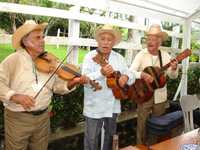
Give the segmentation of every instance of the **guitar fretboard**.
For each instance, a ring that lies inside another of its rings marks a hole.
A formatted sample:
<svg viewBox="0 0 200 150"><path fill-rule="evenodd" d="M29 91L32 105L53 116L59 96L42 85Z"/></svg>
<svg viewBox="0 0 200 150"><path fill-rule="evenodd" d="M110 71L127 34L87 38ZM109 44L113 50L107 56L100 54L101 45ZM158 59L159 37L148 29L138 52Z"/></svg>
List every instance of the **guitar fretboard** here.
<svg viewBox="0 0 200 150"><path fill-rule="evenodd" d="M182 52L183 53L178 54L176 58L172 59L169 63L165 65L161 68L162 70L163 71L167 69L169 66L170 68L170 63L176 60L176 61L180 62L181 61L185 58L191 55L192 53L190 49L187 49Z"/></svg>

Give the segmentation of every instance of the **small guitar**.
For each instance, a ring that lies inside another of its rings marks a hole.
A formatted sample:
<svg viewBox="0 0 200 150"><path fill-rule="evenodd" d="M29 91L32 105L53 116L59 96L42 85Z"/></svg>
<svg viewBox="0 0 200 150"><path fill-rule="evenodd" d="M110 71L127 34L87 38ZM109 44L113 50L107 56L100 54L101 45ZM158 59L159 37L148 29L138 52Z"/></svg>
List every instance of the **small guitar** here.
<svg viewBox="0 0 200 150"><path fill-rule="evenodd" d="M161 68L159 67L149 66L144 69L144 72L150 74L154 79L152 83L147 83L142 79L136 79L135 83L132 84L129 88L128 96L130 100L132 100L136 102L137 103L142 103L148 101L153 96L154 92L155 89L162 88L165 86L166 82L166 77L164 73L165 70L169 67L170 67L170 63L175 60L179 62L183 60L185 58L191 55L191 51L190 49L186 49L181 53L174 59L169 62L169 63L165 65Z"/></svg>
<svg viewBox="0 0 200 150"><path fill-rule="evenodd" d="M128 98L128 92L127 94L129 86L127 84L123 87L124 88L120 87L119 82L118 83L120 76L121 78L121 73L119 71L115 71L108 77L106 77L106 83L108 88L112 89L112 92L115 98L119 100L123 100ZM108 61L107 60L100 51L97 51L97 54L94 58L93 56L93 61L97 63L98 64L103 67L104 66L108 64Z"/></svg>

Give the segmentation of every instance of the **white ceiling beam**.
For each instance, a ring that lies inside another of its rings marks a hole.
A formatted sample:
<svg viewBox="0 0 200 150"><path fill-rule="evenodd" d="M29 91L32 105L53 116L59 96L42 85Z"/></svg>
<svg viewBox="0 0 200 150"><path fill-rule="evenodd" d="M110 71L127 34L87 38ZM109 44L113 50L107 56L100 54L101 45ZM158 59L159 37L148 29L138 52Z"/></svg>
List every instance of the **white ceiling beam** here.
<svg viewBox="0 0 200 150"><path fill-rule="evenodd" d="M129 9L129 8L126 7L129 6L131 11L132 10L136 12L134 13L138 14L138 16L142 16L145 15L149 17L149 16L153 18L153 17L156 18L163 20L168 19L165 21L175 22L179 23L183 24L183 20L185 20L185 17L180 15L177 15L173 12L168 12L164 11L161 9L159 10L148 7L147 7L140 5L134 4L125 0L126 1L120 0L114 0L116 3L117 1L120 6L126 5L125 10L129 10ZM133 8L131 9L131 6ZM138 12L140 13L137 13Z"/></svg>
<svg viewBox="0 0 200 150"><path fill-rule="evenodd" d="M153 1L147 0L139 0L142 1L146 3L151 4L155 6L162 7L162 8L170 10L170 11L179 12L183 14L187 15L189 14L185 11L179 10L180 9L175 9L166 5L163 5L159 3ZM126 0L119 0L117 1L122 1L123 2L124 1L128 1Z"/></svg>
<svg viewBox="0 0 200 150"><path fill-rule="evenodd" d="M76 5L79 5L85 7L98 9L105 10L103 11L108 10L112 12L116 12L130 15L134 16L152 18L156 18L160 20L178 23L181 24L183 24L185 20L185 18L181 16L176 15L172 13L168 13L166 12L160 11L153 9L140 6L134 5L130 3L123 2L119 0L111 0L107 2L104 2L107 0L102 0L102 2L99 0L48 0L51 1L61 3Z"/></svg>
<svg viewBox="0 0 200 150"><path fill-rule="evenodd" d="M196 11L187 18L187 19L192 20L194 20L200 17L200 9Z"/></svg>
<svg viewBox="0 0 200 150"><path fill-rule="evenodd" d="M99 0L101 1L97 0L48 0L54 2L67 4L72 5L78 5L84 7L93 8L97 9L106 10L107 5L107 3L108 5L107 0Z"/></svg>
<svg viewBox="0 0 200 150"><path fill-rule="evenodd" d="M147 30L147 27L143 25L132 22L119 20L96 15L85 14L78 12L75 13L75 12L64 10L53 8L40 7L36 6L25 5L10 3L0 2L0 11L7 12L16 13L20 13L34 15L45 16L62 18L67 19L71 19L76 20L89 22L101 24L110 24L121 27L138 30L145 31ZM182 34L178 34L174 35L174 34L168 31L169 35L181 38L182 36Z"/></svg>
<svg viewBox="0 0 200 150"><path fill-rule="evenodd" d="M188 20L192 20L192 22L199 24L200 24L200 6L199 9L192 14L186 19Z"/></svg>
<svg viewBox="0 0 200 150"><path fill-rule="evenodd" d="M194 23L200 24L200 18L196 18L198 19L193 20Z"/></svg>
<svg viewBox="0 0 200 150"><path fill-rule="evenodd" d="M159 11L152 9L149 8L136 6L123 3L115 2L116 3L112 2L115 4L111 4L110 9L111 10L116 12L120 12L122 13L131 15L139 17L154 18L164 21L175 22L181 24L183 24L185 20L185 18L183 17L178 16L166 13L166 12Z"/></svg>
<svg viewBox="0 0 200 150"><path fill-rule="evenodd" d="M62 18L67 19L71 19L75 20L84 21L102 24L108 24L108 23L121 27L133 29L145 30L146 28L147 27L136 24L132 22L119 20L96 15L93 15L76 12L77 13L70 11L53 8L50 8L35 6L26 5L10 3L2 2L0 2L0 11L4 12L19 13L34 15L45 16Z"/></svg>

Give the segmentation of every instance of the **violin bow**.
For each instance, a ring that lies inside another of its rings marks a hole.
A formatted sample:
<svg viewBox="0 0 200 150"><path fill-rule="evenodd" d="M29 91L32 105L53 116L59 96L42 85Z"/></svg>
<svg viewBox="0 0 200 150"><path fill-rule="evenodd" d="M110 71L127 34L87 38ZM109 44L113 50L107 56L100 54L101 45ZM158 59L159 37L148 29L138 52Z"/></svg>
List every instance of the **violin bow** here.
<svg viewBox="0 0 200 150"><path fill-rule="evenodd" d="M60 63L57 67L53 72L51 75L43 85L34 97L34 99L36 99L43 89L54 75L56 74L57 70L61 67L64 62L68 57L71 53L73 49L73 48L71 45L69 48L69 52L68 53L65 57Z"/></svg>

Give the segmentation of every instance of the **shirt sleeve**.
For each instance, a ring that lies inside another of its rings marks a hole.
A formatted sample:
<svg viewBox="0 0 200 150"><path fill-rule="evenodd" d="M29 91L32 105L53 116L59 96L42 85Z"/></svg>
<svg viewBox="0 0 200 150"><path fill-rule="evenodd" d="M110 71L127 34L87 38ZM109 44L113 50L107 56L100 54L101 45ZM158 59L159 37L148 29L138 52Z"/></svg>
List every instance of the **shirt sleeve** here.
<svg viewBox="0 0 200 150"><path fill-rule="evenodd" d="M13 55L9 56L5 59L4 59L0 65L0 100L4 102L4 103L8 103L12 95L16 94L16 92L10 88L10 83L11 85L10 81L11 81L13 76L15 72L17 67L16 66L19 62L16 56L17 55Z"/></svg>
<svg viewBox="0 0 200 150"><path fill-rule="evenodd" d="M141 71L138 71L140 67L141 60L142 58L141 53L138 53L135 57L129 69L131 72L135 74L136 78L136 79L140 79L141 75Z"/></svg>
<svg viewBox="0 0 200 150"><path fill-rule="evenodd" d="M86 75L87 76L92 80L96 80L102 78L103 78L103 76L100 70L101 68L102 67L97 68L93 67L94 63L93 58L92 60L92 55L89 53L90 54L86 55L82 65L82 74Z"/></svg>

